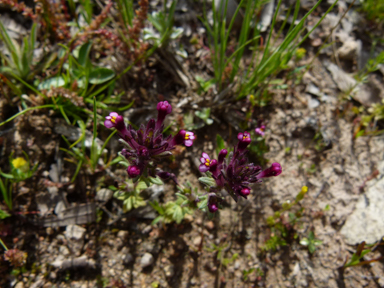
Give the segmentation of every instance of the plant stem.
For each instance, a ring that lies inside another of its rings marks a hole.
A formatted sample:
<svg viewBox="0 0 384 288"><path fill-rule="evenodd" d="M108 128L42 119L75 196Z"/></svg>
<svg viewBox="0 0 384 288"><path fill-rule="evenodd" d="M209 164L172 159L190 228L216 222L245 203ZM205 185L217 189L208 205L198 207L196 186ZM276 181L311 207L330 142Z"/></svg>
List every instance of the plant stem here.
<svg viewBox="0 0 384 288"><path fill-rule="evenodd" d="M3 242L1 238L0 239L0 243L7 252L8 250L8 249L4 242Z"/></svg>

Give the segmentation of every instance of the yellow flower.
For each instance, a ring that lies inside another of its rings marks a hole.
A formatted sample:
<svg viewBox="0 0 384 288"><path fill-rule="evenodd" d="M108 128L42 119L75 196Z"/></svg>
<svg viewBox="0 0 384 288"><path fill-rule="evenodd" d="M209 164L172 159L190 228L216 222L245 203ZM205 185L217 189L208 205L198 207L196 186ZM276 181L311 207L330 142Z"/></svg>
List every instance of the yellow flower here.
<svg viewBox="0 0 384 288"><path fill-rule="evenodd" d="M306 49L302 48L300 48L296 50L296 56L298 60L302 59L305 55L306 53Z"/></svg>
<svg viewBox="0 0 384 288"><path fill-rule="evenodd" d="M21 157L19 157L12 160L12 165L17 169L24 168L27 163L25 159Z"/></svg>

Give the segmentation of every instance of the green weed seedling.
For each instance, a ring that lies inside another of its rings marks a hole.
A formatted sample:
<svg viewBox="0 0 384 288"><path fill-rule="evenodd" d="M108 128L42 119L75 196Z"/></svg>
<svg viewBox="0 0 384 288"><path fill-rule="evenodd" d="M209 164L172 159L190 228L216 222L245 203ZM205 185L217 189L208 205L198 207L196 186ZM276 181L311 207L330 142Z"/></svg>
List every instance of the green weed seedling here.
<svg viewBox="0 0 384 288"><path fill-rule="evenodd" d="M34 63L33 58L33 54L36 41L37 25L35 22L32 26L30 34L28 37L24 37L23 42L21 46L15 41L11 38L0 20L0 41L1 39L9 55L6 55L2 52L0 52L1 62L0 73L12 78L21 79L27 82L31 81L37 72L35 69L32 70L36 63ZM21 96L21 90L11 83L10 83L9 87L13 90L15 94Z"/></svg>
<svg viewBox="0 0 384 288"><path fill-rule="evenodd" d="M210 118L211 109L209 108L203 108L199 111L195 111L195 115L202 120L203 120L204 124L209 125L213 124L213 120Z"/></svg>
<svg viewBox="0 0 384 288"><path fill-rule="evenodd" d="M174 14L177 2L178 1L173 1L169 9L166 6L167 1L164 1L164 11L155 11L148 15L148 19L153 26L155 30L147 28L143 29L144 36L144 40L150 40L154 41L155 45L162 48L167 48L170 41L178 39L183 33L183 28L179 27L177 28L173 26L174 22Z"/></svg>
<svg viewBox="0 0 384 288"><path fill-rule="evenodd" d="M375 0L363 0L365 1L361 1L362 5L362 9L364 13L366 13L368 19L376 22L379 24L383 24L384 22L384 2Z"/></svg>
<svg viewBox="0 0 384 288"><path fill-rule="evenodd" d="M225 252L228 250L228 244L224 243L220 245L215 245L213 242L212 244L212 248L204 248L209 252L213 252L217 253L216 259L219 261L220 265L225 267L225 268L232 263L239 257L238 253L235 253L229 258L224 257Z"/></svg>
<svg viewBox="0 0 384 288"><path fill-rule="evenodd" d="M295 212L291 212L291 209L299 203L304 197L308 190L308 186L303 186L301 190L297 195L294 202L286 201L288 202L283 203L282 208L274 213L274 215L267 218L267 223L271 230L271 236L265 243L263 250L277 250L279 247L288 245L286 241L293 231L295 226L299 221L302 216L303 210L305 209L301 208ZM295 240L298 236L295 232L293 237Z"/></svg>
<svg viewBox="0 0 384 288"><path fill-rule="evenodd" d="M106 140L100 148L97 142L97 122L96 105L96 101L94 98L93 130L93 134L91 147L89 150L89 155L85 144L86 138L86 127L85 123L81 120L78 121L78 124L82 132L78 140L71 144L69 142L66 137L62 135L63 138L69 147L69 149L61 148L59 149L65 152L72 158L67 160L77 165L77 167L71 181L74 182L80 170L83 166L92 174L100 170L104 169L120 160L120 157L112 161L107 159L105 154L104 153L105 148L111 138L117 131L113 131ZM106 163L100 168L100 161L103 154L105 157L102 163ZM81 143L80 148L76 146Z"/></svg>
<svg viewBox="0 0 384 288"><path fill-rule="evenodd" d="M140 196L140 192L145 189L146 189L152 185L150 183L147 187L147 183L144 181L139 181L135 183L129 181L121 185L118 190L114 193L114 197L119 200L123 201L123 209L124 213L128 212L139 207L146 206L146 201ZM156 178L153 180L157 183L163 182L160 179Z"/></svg>
<svg viewBox="0 0 384 288"><path fill-rule="evenodd" d="M22 157L13 158L13 152L9 157L9 162L11 169L10 173L3 173L0 169L0 188L3 198L3 199L9 210L12 210L13 207L12 202L12 191L16 188L16 184L29 178L33 176L38 167L38 163L36 163L31 169L28 154L23 151L24 157L25 155L26 160ZM2 215L4 217L8 214L3 211Z"/></svg>
<svg viewBox="0 0 384 288"><path fill-rule="evenodd" d="M243 281L246 282L249 280L249 276L254 272L256 271L257 279L262 279L260 278L264 276L264 272L259 268L251 268L247 270L243 270L242 272L243 276Z"/></svg>
<svg viewBox="0 0 384 288"><path fill-rule="evenodd" d="M384 100L378 103L374 103L365 111L365 107L353 107L352 110L356 115L360 115L361 120L357 128L354 133L354 140L361 136L368 135L377 135L383 133L383 130L378 130L377 126L377 122L384 119ZM384 50L378 56L374 58L369 60L368 63L364 69L360 71L356 77L356 85L351 88L346 94L349 98L350 95L358 85L367 81L368 75L378 70L380 66L384 64Z"/></svg>
<svg viewBox="0 0 384 288"><path fill-rule="evenodd" d="M152 223L152 226L160 222L164 225L169 223L176 222L178 225L182 222L187 214L192 214L193 210L189 207L187 205L183 205L186 199L185 199L179 195L176 201L170 201L164 204L160 204L156 201L148 203L152 206L153 210L154 209L160 214Z"/></svg>
<svg viewBox="0 0 384 288"><path fill-rule="evenodd" d="M213 124L213 119L210 118L211 114L211 109L209 108L202 108L201 110L195 111L195 114L191 111L188 113L184 114L183 120L185 129L194 130L202 128L207 125L209 125ZM194 114L198 119L203 120L201 121L197 121L195 124Z"/></svg>
<svg viewBox="0 0 384 288"><path fill-rule="evenodd" d="M109 81L115 77L115 72L107 68L94 66L91 62L90 55L92 44L91 42L87 42L71 53L69 47L61 46L65 51L63 55L64 57L68 57L68 62L63 63L63 68L65 72L60 75L46 80L37 85L39 90L61 87L71 88L75 85L80 91L79 95L86 98L92 91L95 85L103 84ZM92 103L93 100L87 102Z"/></svg>
<svg viewBox="0 0 384 288"><path fill-rule="evenodd" d="M379 261L383 259L383 256L379 257L379 258L363 261L361 261L365 255L372 251L372 249L368 248L365 247L365 240L358 245L358 246L355 253L354 252L350 260L348 262L348 257L345 261L344 264L341 268L343 269L354 266L358 266L365 265L370 263ZM372 246L376 246L374 245L369 245Z"/></svg>
<svg viewBox="0 0 384 288"><path fill-rule="evenodd" d="M300 244L308 247L308 251L312 254L316 251L316 247L322 244L322 241L318 239L316 239L314 234L313 231L310 231L308 235L308 237L305 237L300 240Z"/></svg>

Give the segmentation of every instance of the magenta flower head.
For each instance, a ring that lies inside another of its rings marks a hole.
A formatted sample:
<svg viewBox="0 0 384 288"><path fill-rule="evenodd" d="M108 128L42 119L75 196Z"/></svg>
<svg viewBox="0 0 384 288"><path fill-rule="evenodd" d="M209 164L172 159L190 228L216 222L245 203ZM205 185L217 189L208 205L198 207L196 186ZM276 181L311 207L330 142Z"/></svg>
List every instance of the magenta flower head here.
<svg viewBox="0 0 384 288"><path fill-rule="evenodd" d="M219 152L218 159L218 163L221 164L222 164L224 160L228 153L229 152L225 149L223 149Z"/></svg>
<svg viewBox="0 0 384 288"><path fill-rule="evenodd" d="M251 192L249 188L242 188L244 189L240 190L239 194L246 199L247 199L247 197L250 193Z"/></svg>
<svg viewBox="0 0 384 288"><path fill-rule="evenodd" d="M214 213L218 210L218 207L216 203L208 203L208 208L209 212Z"/></svg>
<svg viewBox="0 0 384 288"><path fill-rule="evenodd" d="M209 212L214 213L218 210L218 201L217 197L214 193L210 193L208 197L209 197L208 200L208 206L207 204Z"/></svg>
<svg viewBox="0 0 384 288"><path fill-rule="evenodd" d="M195 138L194 133L192 132L187 131L183 130L180 130L177 135L173 138L172 144L175 145L179 145L183 144L187 147L189 147L193 145L193 141Z"/></svg>
<svg viewBox="0 0 384 288"><path fill-rule="evenodd" d="M120 134L125 135L126 129L126 128L123 117L117 113L115 112L111 112L108 117L107 115L104 123L105 127L110 128L116 128Z"/></svg>
<svg viewBox="0 0 384 288"><path fill-rule="evenodd" d="M277 176L281 174L282 172L282 168L280 164L276 162L274 163L272 163L271 167L268 168L264 170L259 174L257 175L257 179L259 179L264 178Z"/></svg>
<svg viewBox="0 0 384 288"><path fill-rule="evenodd" d="M140 168L138 166L132 165L133 166L129 166L127 169L128 176L131 178L135 178L139 176L141 173Z"/></svg>
<svg viewBox="0 0 384 288"><path fill-rule="evenodd" d="M120 141L124 144L125 148L121 151L120 155L125 158L130 165L127 170L129 177L137 180L139 175L144 175L152 177L156 177L158 170L157 166L163 158L171 156L176 145L184 145L188 147L192 145L195 138L194 133L183 130L179 131L174 137L170 136L165 136L163 133L164 127L163 122L166 116L172 112L172 106L166 101L158 103L157 107L158 113L157 121L151 118L146 124L142 123L136 131L130 124L127 128L124 123L123 117L114 112L110 113L106 118L105 123L106 128L115 128L119 131ZM160 174L167 179L171 179L177 182L174 174Z"/></svg>
<svg viewBox="0 0 384 288"><path fill-rule="evenodd" d="M266 129L265 125L262 125L260 126L255 129L255 133L263 137L265 134L265 127Z"/></svg>
<svg viewBox="0 0 384 288"><path fill-rule="evenodd" d="M184 144L187 148L188 147L192 146L193 142L193 141L195 138L195 137L193 132L188 132L188 130L185 134L184 140Z"/></svg>
<svg viewBox="0 0 384 288"><path fill-rule="evenodd" d="M237 147L239 151L241 151L245 150L247 146L251 143L250 133L246 132L242 133L238 133L238 135L237 137L239 141Z"/></svg>
<svg viewBox="0 0 384 288"><path fill-rule="evenodd" d="M172 106L166 101L162 101L164 102L160 102L157 104L158 116L156 126L156 128L160 128L160 127L163 123L166 116L172 112Z"/></svg>
<svg viewBox="0 0 384 288"><path fill-rule="evenodd" d="M202 154L202 158L201 156L200 161L202 164L200 164L199 169L202 173L209 171L210 169L211 164L211 160L208 154L204 152Z"/></svg>

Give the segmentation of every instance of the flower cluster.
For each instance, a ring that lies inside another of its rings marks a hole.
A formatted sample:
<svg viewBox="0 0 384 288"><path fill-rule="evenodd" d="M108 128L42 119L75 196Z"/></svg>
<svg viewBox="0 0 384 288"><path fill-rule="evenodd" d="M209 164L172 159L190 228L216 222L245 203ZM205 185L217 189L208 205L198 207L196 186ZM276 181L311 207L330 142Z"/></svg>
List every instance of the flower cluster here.
<svg viewBox="0 0 384 288"><path fill-rule="evenodd" d="M248 132L238 133L238 142L230 156L227 162L226 157L228 153L227 149L222 149L218 156L218 160L210 158L207 153L202 153L199 169L202 172L210 172L216 183L216 187L210 187L210 192L208 195L208 208L211 213L217 212L221 199L219 196L219 192L224 188L231 196L237 202L240 196L246 199L251 192L250 184L262 181L260 179L274 176L278 176L282 171L281 165L278 163L274 163L268 168L262 171L261 167L249 162L247 155L247 147L251 142L250 134Z"/></svg>
<svg viewBox="0 0 384 288"><path fill-rule="evenodd" d="M178 145L192 146L195 137L193 132L188 132L184 130L180 130L174 137L170 136L166 137L163 134L164 127L163 123L167 115L172 112L172 106L166 101L159 102L157 106L158 114L157 120L151 118L145 127L143 123L137 131L133 129L131 125L127 127L122 116L115 112L111 112L106 118L104 125L108 128L115 128L118 132L122 142L126 147L121 151L121 155L125 157L130 164L127 170L128 176L134 179L138 179L141 175L154 177L157 175L164 179L172 178L176 183L176 179L173 174L156 169L158 162L163 158L172 155L171 151Z"/></svg>

